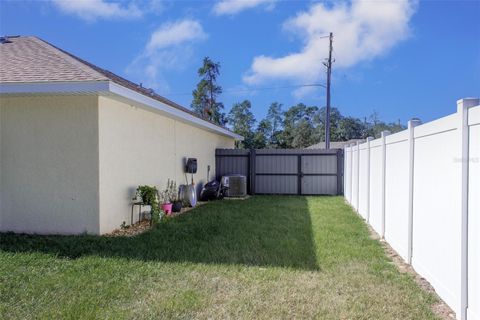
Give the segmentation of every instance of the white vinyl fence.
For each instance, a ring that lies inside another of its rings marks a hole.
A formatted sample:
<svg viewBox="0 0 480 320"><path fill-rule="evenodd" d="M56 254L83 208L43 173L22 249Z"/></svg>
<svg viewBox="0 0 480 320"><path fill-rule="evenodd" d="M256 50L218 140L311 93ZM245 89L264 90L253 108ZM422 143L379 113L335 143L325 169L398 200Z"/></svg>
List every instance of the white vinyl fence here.
<svg viewBox="0 0 480 320"><path fill-rule="evenodd" d="M418 119L409 121L407 130L394 134L384 131L379 139L349 145L345 149L344 174L345 198L355 209L417 272L428 280L442 299L455 311L458 319L480 320L480 99L469 98L458 101L456 113L422 125Z"/></svg>

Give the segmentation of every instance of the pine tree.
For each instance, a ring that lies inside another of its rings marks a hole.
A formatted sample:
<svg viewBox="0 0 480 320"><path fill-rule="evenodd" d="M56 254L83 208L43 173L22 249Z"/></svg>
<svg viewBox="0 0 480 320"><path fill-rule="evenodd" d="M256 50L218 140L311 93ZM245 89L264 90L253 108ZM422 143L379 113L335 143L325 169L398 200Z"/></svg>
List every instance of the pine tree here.
<svg viewBox="0 0 480 320"><path fill-rule="evenodd" d="M270 106L268 110L266 119L270 125L270 130L269 134L267 138L267 146L270 148L277 148L281 145L281 141L282 127L283 117L282 104L276 103L278 102L273 102Z"/></svg>
<svg viewBox="0 0 480 320"><path fill-rule="evenodd" d="M256 149L263 149L267 147L269 147L269 142L272 129L272 127L271 123L268 119L264 119L259 122L253 138L253 147Z"/></svg>
<svg viewBox="0 0 480 320"><path fill-rule="evenodd" d="M204 57L202 67L198 69L198 74L201 79L193 93L193 99L191 104L192 110L203 118L215 123L222 125L225 125L226 121L225 114L222 112L224 108L223 104L217 101L218 97L222 92L222 87L217 84L217 78L220 73L220 65L218 62L214 62L208 57Z"/></svg>

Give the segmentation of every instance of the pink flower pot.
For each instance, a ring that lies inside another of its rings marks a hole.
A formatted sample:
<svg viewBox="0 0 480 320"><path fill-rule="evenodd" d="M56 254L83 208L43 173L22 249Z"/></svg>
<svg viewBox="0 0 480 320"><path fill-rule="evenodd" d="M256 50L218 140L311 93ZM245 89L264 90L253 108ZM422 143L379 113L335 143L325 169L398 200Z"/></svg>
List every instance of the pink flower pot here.
<svg viewBox="0 0 480 320"><path fill-rule="evenodd" d="M162 204L161 207L161 209L166 213L164 214L171 215L172 211L172 204L170 203L166 203L168 204Z"/></svg>

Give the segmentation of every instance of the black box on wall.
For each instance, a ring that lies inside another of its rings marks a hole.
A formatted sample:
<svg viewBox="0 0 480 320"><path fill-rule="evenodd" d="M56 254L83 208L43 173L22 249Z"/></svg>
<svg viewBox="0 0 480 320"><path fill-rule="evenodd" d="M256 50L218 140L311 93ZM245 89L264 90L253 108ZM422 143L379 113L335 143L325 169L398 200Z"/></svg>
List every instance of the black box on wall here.
<svg viewBox="0 0 480 320"><path fill-rule="evenodd" d="M189 158L187 159L186 168L186 172L191 174L195 174L197 171L197 159L195 158Z"/></svg>

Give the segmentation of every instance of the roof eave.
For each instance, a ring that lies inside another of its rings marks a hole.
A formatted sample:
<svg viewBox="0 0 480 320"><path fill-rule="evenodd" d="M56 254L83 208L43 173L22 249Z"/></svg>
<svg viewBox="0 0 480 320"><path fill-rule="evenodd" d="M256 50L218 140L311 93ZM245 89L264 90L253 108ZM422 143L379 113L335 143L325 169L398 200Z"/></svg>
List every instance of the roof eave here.
<svg viewBox="0 0 480 320"><path fill-rule="evenodd" d="M193 125L234 139L240 141L244 140L243 136L237 134L227 129L200 118L189 113L147 96L113 82L110 82L109 92L113 94L147 107L152 108L157 111L170 117Z"/></svg>
<svg viewBox="0 0 480 320"><path fill-rule="evenodd" d="M45 82L9 82L0 82L0 94L4 95L21 94L98 94L108 96L120 97L140 106L150 108L172 118L182 121L218 134L232 138L239 141L245 140L241 135L234 133L227 129L195 116L189 113L147 96L108 80L103 81L57 82L53 81Z"/></svg>
<svg viewBox="0 0 480 320"><path fill-rule="evenodd" d="M109 89L109 80L104 80L102 81L71 81L65 82L57 81L35 82L0 82L0 94L23 94L52 93L56 94L85 93L96 93L107 92Z"/></svg>

